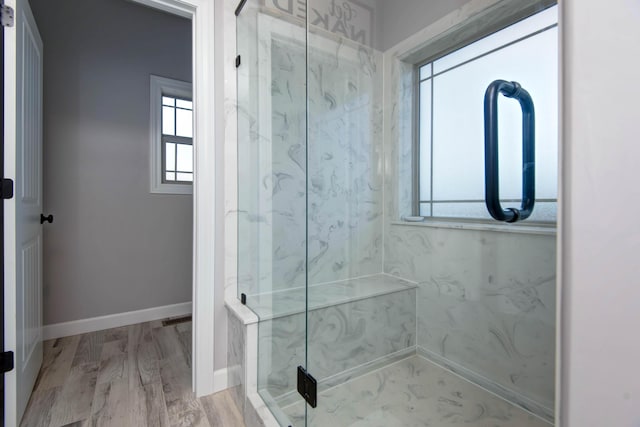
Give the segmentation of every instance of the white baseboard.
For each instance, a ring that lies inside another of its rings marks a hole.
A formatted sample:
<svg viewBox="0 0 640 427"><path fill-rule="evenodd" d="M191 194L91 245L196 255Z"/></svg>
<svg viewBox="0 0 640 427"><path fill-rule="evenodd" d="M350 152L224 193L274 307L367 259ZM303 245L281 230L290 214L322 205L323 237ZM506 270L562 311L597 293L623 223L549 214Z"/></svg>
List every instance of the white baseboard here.
<svg viewBox="0 0 640 427"><path fill-rule="evenodd" d="M47 325L43 326L43 339L47 340L113 328L172 317L188 315L192 313L192 303L190 302L176 304L115 314Z"/></svg>
<svg viewBox="0 0 640 427"><path fill-rule="evenodd" d="M214 381L213 388L213 394L224 390L228 388L228 372L227 368L214 371L213 380Z"/></svg>

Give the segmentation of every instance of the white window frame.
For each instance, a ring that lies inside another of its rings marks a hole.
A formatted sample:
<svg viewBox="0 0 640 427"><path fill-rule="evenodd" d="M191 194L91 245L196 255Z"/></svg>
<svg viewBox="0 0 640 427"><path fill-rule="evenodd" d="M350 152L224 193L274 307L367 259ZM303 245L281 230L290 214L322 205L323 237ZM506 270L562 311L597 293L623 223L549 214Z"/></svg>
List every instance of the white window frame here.
<svg viewBox="0 0 640 427"><path fill-rule="evenodd" d="M152 75L150 77L150 192L158 194L193 194L193 185L186 183L180 183L164 182L162 178L163 169L162 143L162 95L185 99L192 100L192 84L188 82Z"/></svg>

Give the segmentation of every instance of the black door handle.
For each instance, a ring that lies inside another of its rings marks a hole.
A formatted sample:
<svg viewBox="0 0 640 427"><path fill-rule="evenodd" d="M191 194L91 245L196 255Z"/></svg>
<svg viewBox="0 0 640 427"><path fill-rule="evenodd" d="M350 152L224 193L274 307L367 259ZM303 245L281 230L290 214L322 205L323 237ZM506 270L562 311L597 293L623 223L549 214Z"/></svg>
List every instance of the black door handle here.
<svg viewBox="0 0 640 427"><path fill-rule="evenodd" d="M535 114L533 101L529 93L516 82L509 82L502 80L496 80L489 85L485 93L484 106L485 130L485 200L488 211L495 220L511 223L526 219L532 214L535 203ZM513 98L519 101L522 112L522 200L520 209L511 208L503 209L500 202L499 181L498 122L497 112L498 98L499 92L509 98Z"/></svg>
<svg viewBox="0 0 640 427"><path fill-rule="evenodd" d="M52 223L53 221L53 216L54 215L50 214L47 216L46 216L43 214L41 214L40 219L40 223L43 224L44 224L44 222Z"/></svg>

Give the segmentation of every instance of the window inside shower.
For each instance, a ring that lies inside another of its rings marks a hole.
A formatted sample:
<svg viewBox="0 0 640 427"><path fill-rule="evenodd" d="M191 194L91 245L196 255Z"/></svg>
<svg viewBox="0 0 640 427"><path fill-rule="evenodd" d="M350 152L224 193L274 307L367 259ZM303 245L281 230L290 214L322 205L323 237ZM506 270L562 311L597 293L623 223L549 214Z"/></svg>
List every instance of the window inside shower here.
<svg viewBox="0 0 640 427"><path fill-rule="evenodd" d="M530 93L535 109L535 210L527 222L555 222L557 203L558 101L556 88L558 84L557 67L558 50L557 7L552 7L520 21L466 46L438 58L420 64L416 67L417 85L417 118L416 147L417 165L415 210L420 216L492 220L485 206L484 167L484 113L480 104L487 86L496 79L516 81ZM518 207L522 200L522 147L520 143L522 130L522 116L519 104L502 97L499 101L500 126L499 181L502 207Z"/></svg>

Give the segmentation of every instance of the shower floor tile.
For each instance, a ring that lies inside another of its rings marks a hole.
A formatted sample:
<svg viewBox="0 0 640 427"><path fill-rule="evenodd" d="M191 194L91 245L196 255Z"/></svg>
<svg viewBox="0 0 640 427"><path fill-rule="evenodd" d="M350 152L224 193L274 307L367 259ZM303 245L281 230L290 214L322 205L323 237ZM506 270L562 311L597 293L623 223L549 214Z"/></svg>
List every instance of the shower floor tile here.
<svg viewBox="0 0 640 427"><path fill-rule="evenodd" d="M308 409L309 419L308 426L319 427L416 427L420 426L441 427L548 427L552 425L419 356L413 356L319 393L317 409ZM303 427L305 406L301 402L282 408L295 427Z"/></svg>

